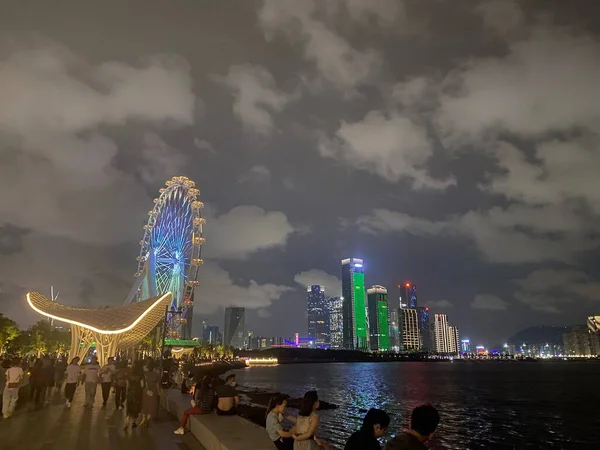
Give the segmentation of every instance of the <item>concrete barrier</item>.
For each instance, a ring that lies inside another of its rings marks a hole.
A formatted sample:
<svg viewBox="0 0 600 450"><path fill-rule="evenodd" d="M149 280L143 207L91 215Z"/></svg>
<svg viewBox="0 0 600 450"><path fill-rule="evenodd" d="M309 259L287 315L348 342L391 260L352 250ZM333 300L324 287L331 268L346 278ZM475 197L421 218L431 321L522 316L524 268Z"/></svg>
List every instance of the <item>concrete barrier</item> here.
<svg viewBox="0 0 600 450"><path fill-rule="evenodd" d="M204 415L191 415L188 424L190 431L206 450L274 450L275 446L268 436L265 429L239 416L218 416L214 413ZM191 396L183 394L177 390L164 390L161 398L161 402L164 409L171 414L176 416L180 421L184 410L190 408Z"/></svg>

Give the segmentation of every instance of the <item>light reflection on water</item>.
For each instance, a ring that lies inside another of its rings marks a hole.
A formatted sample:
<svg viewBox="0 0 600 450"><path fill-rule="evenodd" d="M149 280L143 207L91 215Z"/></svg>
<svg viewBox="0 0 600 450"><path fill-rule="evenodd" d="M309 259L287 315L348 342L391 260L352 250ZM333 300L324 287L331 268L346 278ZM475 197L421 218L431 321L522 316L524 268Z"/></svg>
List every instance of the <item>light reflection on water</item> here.
<svg viewBox="0 0 600 450"><path fill-rule="evenodd" d="M359 427L366 410L372 407L384 408L392 416L391 433L406 427L412 408L423 403L432 403L439 409L442 419L430 448L441 449L538 449L543 448L576 449L594 448L600 441L599 411L600 395L600 363L584 362L563 363L559 362L520 363L514 362L483 362L433 363L406 362L402 363L344 363L281 365L274 367L253 367L237 372L238 383L245 386L281 391L298 398L311 389L318 389L320 398L339 405L340 409L321 412L320 435L332 442L332 449L340 449L351 432Z"/></svg>

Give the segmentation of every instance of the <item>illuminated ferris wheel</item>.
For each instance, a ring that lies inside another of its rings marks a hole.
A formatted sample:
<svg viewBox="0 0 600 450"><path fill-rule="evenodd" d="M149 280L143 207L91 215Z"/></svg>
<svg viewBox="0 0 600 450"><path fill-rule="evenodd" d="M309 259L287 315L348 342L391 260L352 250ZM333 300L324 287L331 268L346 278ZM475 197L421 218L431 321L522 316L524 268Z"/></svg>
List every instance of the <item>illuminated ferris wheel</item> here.
<svg viewBox="0 0 600 450"><path fill-rule="evenodd" d="M171 338L190 338L194 288L199 284L198 279L199 266L203 263L201 256L201 248L204 243L203 230L205 219L201 217L202 202L198 200L199 192L194 182L185 177L177 176L166 182L165 187L161 188L159 198L154 200L155 206L149 213L148 221L144 228L144 236L140 243L140 253L138 257L138 269L135 275L137 279L125 303L137 301L171 292L173 296L170 310L176 314L169 314L168 333Z"/></svg>

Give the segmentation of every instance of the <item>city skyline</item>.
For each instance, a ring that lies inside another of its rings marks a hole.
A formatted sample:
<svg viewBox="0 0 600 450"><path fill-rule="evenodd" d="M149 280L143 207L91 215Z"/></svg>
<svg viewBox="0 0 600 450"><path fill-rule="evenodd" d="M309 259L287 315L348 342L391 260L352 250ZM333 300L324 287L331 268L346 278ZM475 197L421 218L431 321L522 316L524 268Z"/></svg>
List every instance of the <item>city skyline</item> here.
<svg viewBox="0 0 600 450"><path fill-rule="evenodd" d="M235 0L232 9L195 1L149 7L137 0L126 10L115 0L90 5L67 0L54 4L41 3L34 8L7 8L0 17L4 45L0 50L0 262L0 310L24 327L38 320L25 306L24 293L57 287L66 306L122 305L132 286L149 211L164 182L179 174L195 181L205 208L205 240L194 298L194 336L200 336L202 320L222 327L225 306L244 306L246 327L274 337L306 329L306 285L325 285L327 297L341 294L340 259L350 255L366 262L365 286L386 286L390 302L397 302L397 286L408 280L418 287L418 303L447 316L473 344L496 345L529 325L576 325L600 313L600 276L596 230L600 214L598 167L600 102L597 97L600 20L585 0L466 0L462 2L391 0L356 2L332 0L327 8L315 0ZM140 23L144 22L161 24L161 34Z"/></svg>
<svg viewBox="0 0 600 450"><path fill-rule="evenodd" d="M428 306L419 305L416 284L407 281L397 286L400 292L397 305L388 299L388 288L376 284L366 289L365 280L365 260L353 257L341 259L342 296L327 297L325 286L312 284L306 287L307 337L301 337L296 330L293 344L291 338L267 338L248 331L245 343L248 349L266 348L276 339L288 346L302 346L317 349L341 349L383 353L413 352L458 355L461 350L461 342L458 327L449 324L446 314L434 314L431 322L431 313Z"/></svg>

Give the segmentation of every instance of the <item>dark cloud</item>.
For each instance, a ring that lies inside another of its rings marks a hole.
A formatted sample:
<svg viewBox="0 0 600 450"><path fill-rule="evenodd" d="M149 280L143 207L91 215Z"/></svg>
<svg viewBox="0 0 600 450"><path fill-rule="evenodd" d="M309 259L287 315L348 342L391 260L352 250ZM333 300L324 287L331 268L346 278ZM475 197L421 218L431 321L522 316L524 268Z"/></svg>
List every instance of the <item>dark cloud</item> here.
<svg viewBox="0 0 600 450"><path fill-rule="evenodd" d="M418 285L420 302L446 313L471 340L501 341L524 325L582 323L586 314L598 312L598 271L588 266L596 260L600 219L599 145L600 99L598 92L600 46L598 12L594 2L467 0L459 4L432 0L330 1L259 0L236 2L236 7L208 7L205 3L162 5L134 1L126 12L116 0L86 6L74 1L6 9L0 19L5 38L0 48L0 273L2 309L27 324L36 319L23 308L22 295L27 288L47 292L53 284L67 304L119 304L132 284L144 221L165 179L185 174L198 184L208 220L196 315L222 325L222 307L232 304L248 306L248 325L258 334L285 335L306 331L304 285L317 283L339 292L340 259L350 256L365 258L368 283L388 286L392 303L398 301L394 286L408 278ZM490 310L502 315L503 321L493 320Z"/></svg>
<svg viewBox="0 0 600 450"><path fill-rule="evenodd" d="M503 300L497 296L488 294L481 294L476 296L469 306L474 309L493 311L502 311L507 309L508 304Z"/></svg>
<svg viewBox="0 0 600 450"><path fill-rule="evenodd" d="M10 255L19 252L23 250L23 244L22 239L27 233L27 231L14 226L10 224L0 226L0 254L6 255Z"/></svg>

